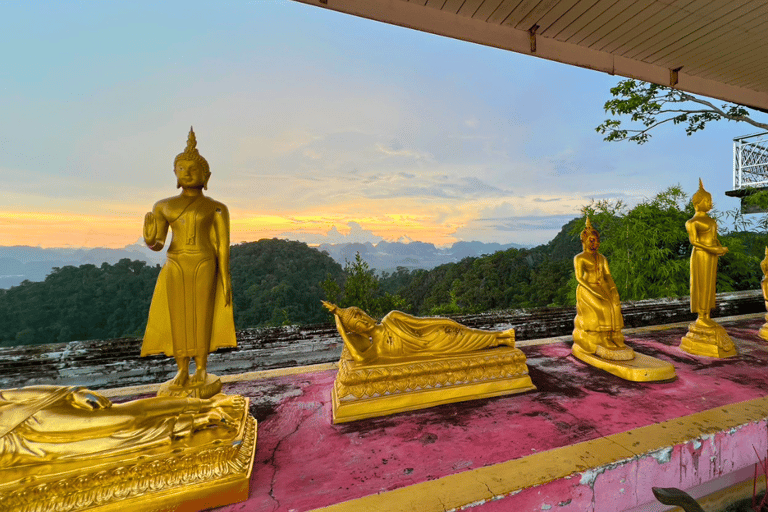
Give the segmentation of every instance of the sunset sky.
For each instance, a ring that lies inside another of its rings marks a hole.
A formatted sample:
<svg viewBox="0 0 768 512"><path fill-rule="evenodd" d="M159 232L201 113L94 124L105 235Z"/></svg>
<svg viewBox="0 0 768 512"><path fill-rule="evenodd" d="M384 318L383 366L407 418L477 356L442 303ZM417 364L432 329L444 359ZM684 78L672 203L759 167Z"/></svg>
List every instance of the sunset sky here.
<svg viewBox="0 0 768 512"><path fill-rule="evenodd" d="M135 1L0 2L2 61L0 89L0 245L122 247L139 240L143 216L156 200L176 194L172 159L183 150L190 125L194 125L200 150L213 171L207 194L229 205L234 243L275 236L314 243L408 238L443 245L462 240L536 245L547 241L591 199L616 198L633 204L677 182L693 194L700 175L720 210L736 208L739 202L723 195L732 186L732 137L755 132L751 127L722 122L688 138L680 127L661 130L644 146L604 142L594 129L606 116L602 108L617 77L365 20L288 1L158 2Z"/></svg>

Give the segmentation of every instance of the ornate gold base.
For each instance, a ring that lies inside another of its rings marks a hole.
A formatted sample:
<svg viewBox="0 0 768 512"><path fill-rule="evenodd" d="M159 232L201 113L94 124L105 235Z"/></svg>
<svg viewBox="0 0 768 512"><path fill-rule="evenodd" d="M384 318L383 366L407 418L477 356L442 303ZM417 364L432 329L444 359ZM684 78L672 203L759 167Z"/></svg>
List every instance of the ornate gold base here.
<svg viewBox="0 0 768 512"><path fill-rule="evenodd" d="M184 397L201 398L206 399L220 393L222 389L222 383L218 376L211 374L207 374L206 381L201 383L189 383L184 386L179 386L173 385L171 380L161 384L156 396L173 396Z"/></svg>
<svg viewBox="0 0 768 512"><path fill-rule="evenodd" d="M469 354L457 354L396 363L363 365L349 359L349 354L344 347L339 366L339 371L332 390L333 424L421 409L443 404L524 392L536 389L529 376L524 354L519 349L512 347L500 347Z"/></svg>
<svg viewBox="0 0 768 512"><path fill-rule="evenodd" d="M607 360L585 352L575 343L572 348L572 354L577 358L587 364L603 370L614 375L629 381L640 382L663 381L674 379L676 375L674 367L671 363L649 356L634 351L635 357L631 360L623 361Z"/></svg>
<svg viewBox="0 0 768 512"><path fill-rule="evenodd" d="M702 322L698 318L696 321L689 324L689 332L682 338L680 349L688 353L695 355L718 358L724 358L738 355L738 351L723 327L710 320L711 324Z"/></svg>
<svg viewBox="0 0 768 512"><path fill-rule="evenodd" d="M7 512L72 512L77 511L120 512L130 510L192 512L247 500L256 444L257 428L255 419L248 414L248 399L244 397L238 410L239 427L236 433L215 428L204 429L181 441L171 441L163 446L119 457L101 459L94 457L87 469L83 469L83 461L42 464L0 471L0 510Z"/></svg>

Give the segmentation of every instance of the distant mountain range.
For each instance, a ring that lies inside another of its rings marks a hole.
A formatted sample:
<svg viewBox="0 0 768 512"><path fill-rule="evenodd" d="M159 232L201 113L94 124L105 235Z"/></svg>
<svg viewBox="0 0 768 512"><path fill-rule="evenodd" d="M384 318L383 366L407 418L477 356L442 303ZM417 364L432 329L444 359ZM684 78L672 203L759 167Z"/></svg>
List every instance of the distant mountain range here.
<svg viewBox="0 0 768 512"><path fill-rule="evenodd" d="M153 265L158 263L162 264L165 259L164 251L159 253L151 251L141 241L121 249L99 248L45 248L26 246L0 246L0 289L6 289L19 284L25 280L34 281L43 281L54 267L77 266L88 264L99 266L104 262L113 264L124 258L144 261Z"/></svg>
<svg viewBox="0 0 768 512"><path fill-rule="evenodd" d="M447 248L438 248L433 244L415 241L407 243L381 241L376 244L368 243L321 244L317 249L328 253L330 257L342 265L347 261L354 261L356 253L360 253L362 259L367 262L370 267L379 271L393 272L397 267L404 267L410 269L430 269L443 264L457 262L467 257L476 257L513 248L526 248L526 246L512 243L508 244L486 243L475 241L463 242L457 242Z"/></svg>
<svg viewBox="0 0 768 512"><path fill-rule="evenodd" d="M152 265L161 264L165 261L164 251L158 253L148 249L141 241L120 249L98 248L45 248L26 246L0 246L0 289L6 289L19 284L25 280L42 282L54 267L77 266L88 264L99 266L105 262L113 265L123 258L144 261ZM448 248L438 248L432 244L415 241L406 243L381 241L376 244L368 243L321 244L317 249L328 253L328 255L343 266L347 260L354 261L357 251L370 267L380 271L392 272L398 267L430 269L445 263L456 262L466 257L493 253L502 250L526 247L516 244L485 243L476 241L466 242L457 242Z"/></svg>

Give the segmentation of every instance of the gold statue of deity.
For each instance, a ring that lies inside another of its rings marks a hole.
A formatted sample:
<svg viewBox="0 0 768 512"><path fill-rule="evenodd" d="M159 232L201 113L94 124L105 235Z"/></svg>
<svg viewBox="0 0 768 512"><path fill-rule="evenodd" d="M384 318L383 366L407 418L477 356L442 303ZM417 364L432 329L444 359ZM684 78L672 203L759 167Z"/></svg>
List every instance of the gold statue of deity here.
<svg viewBox="0 0 768 512"><path fill-rule="evenodd" d="M600 236L587 216L585 227L580 236L583 249L574 259L575 276L577 281L576 298L576 315L574 323L572 354L583 362L602 369L627 380L636 381L649 381L668 380L675 377L674 367L669 363L652 357L637 353L625 345L625 340L622 331L624 325L619 294L615 283L611 275L607 259L599 252Z"/></svg>
<svg viewBox="0 0 768 512"><path fill-rule="evenodd" d="M737 355L737 351L729 336L721 326L711 319L710 313L716 306L716 282L718 258L728 252L728 248L721 245L718 239L716 221L706 214L712 207L712 197L704 188L700 178L698 191L691 197L696 214L687 221L685 226L688 233L690 242L693 247L690 262L690 283L691 291L690 300L691 312L697 314L697 319L689 325L689 331L682 339L680 348L688 353L705 356L723 358Z"/></svg>
<svg viewBox="0 0 768 512"><path fill-rule="evenodd" d="M607 260L599 251L600 237L587 216L585 227L580 236L583 249L574 259L575 276L578 284L576 292L577 306L577 315L574 320L574 329L573 333L574 345L573 349L596 355L604 359L626 361L634 358L633 350L625 345L622 330L624 325L619 294L610 272Z"/></svg>
<svg viewBox="0 0 768 512"><path fill-rule="evenodd" d="M0 509L9 512L44 510L48 512L147 510L169 510L192 511L229 504L247 499L256 439L256 422L248 413L248 398L220 394L208 399L184 397L155 397L115 404L98 392L75 386L32 386L24 388L0 390Z"/></svg>
<svg viewBox="0 0 768 512"><path fill-rule="evenodd" d="M419 318L397 311L389 312L379 323L358 307L340 308L323 300L323 305L332 313L344 344L337 377L333 389L333 423L339 423L430 407L441 404L522 392L535 389L528 374L525 356L515 345L514 330L492 332L469 328L447 318Z"/></svg>
<svg viewBox="0 0 768 512"><path fill-rule="evenodd" d="M207 373L207 354L219 346L235 346L229 259L229 220L226 206L202 195L210 174L208 163L197 153L194 133L190 130L186 151L175 158L175 171L181 195L157 202L144 223L144 240L151 249L161 250L169 227L174 231L167 259L156 284L141 355L164 353L175 356L179 371L174 380L162 386L156 397L115 404L102 394L81 387L43 386L0 390L0 511L45 510L49 512L147 510L195 511L247 500L256 442L256 420L249 414L247 397L221 395L221 380ZM196 374L189 376L190 358L196 361Z"/></svg>
<svg viewBox="0 0 768 512"><path fill-rule="evenodd" d="M190 129L186 150L175 157L174 170L182 194L158 201L145 217L143 234L145 242L150 249L158 251L163 248L169 227L172 231L172 239L167 252L167 260L160 273L153 296L141 352L142 356L161 353L175 358L178 368L178 374L161 389L160 393L184 396L209 397L221 391L220 379L207 373L207 354L221 347L235 347L236 343L232 306L232 289L229 269L230 227L228 210L224 204L203 195L211 174L208 163L197 151L195 133ZM194 375L189 375L190 359L195 361L196 369Z"/></svg>
<svg viewBox="0 0 768 512"><path fill-rule="evenodd" d="M765 249L765 258L761 261L760 266L763 273L763 277L761 281L761 286L767 312L768 310L768 246ZM759 329L759 336L763 339L768 341L768 313L766 313L765 317L766 323Z"/></svg>

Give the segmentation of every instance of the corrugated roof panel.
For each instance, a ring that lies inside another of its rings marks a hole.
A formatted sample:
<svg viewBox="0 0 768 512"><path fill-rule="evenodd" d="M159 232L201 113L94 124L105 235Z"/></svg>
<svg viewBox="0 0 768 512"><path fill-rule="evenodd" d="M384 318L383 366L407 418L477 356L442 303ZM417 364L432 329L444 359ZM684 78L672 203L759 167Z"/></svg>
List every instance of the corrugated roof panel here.
<svg viewBox="0 0 768 512"><path fill-rule="evenodd" d="M642 11L643 17L639 23L633 23L632 27L625 31L618 33L612 38L608 38L600 44L593 45L595 48L601 51L623 55L629 51L642 41L652 37L653 32L663 30L659 25L666 21L670 24L669 18L674 14L679 13L679 9L659 2L653 2L648 8ZM690 3L695 0L689 0Z"/></svg>
<svg viewBox="0 0 768 512"><path fill-rule="evenodd" d="M533 23L539 26L537 33L542 34L551 27L552 24L556 22L570 10L579 0L562 0L558 2L550 9L545 12Z"/></svg>
<svg viewBox="0 0 768 512"><path fill-rule="evenodd" d="M647 8L644 2L640 2L633 0L619 0L599 17L571 37L570 40L576 44L590 47L596 42L613 33L619 30L623 27L640 12Z"/></svg>
<svg viewBox="0 0 768 512"><path fill-rule="evenodd" d="M487 21L488 19L501 4L504 3L504 0L485 0L479 7L476 12L472 16L472 18L484 21Z"/></svg>
<svg viewBox="0 0 768 512"><path fill-rule="evenodd" d="M551 37L560 40L564 40L564 38L559 37L559 34L570 25L578 20L581 16L587 12L596 4L601 0L583 0L574 3L574 5L557 20L540 33L545 37Z"/></svg>
<svg viewBox="0 0 768 512"><path fill-rule="evenodd" d="M710 21L693 30L671 45L647 57L644 61L667 67L677 67L686 61L681 59L684 54L692 52L703 46L709 46L713 51L718 52L718 48L710 43L724 35L734 32L738 28L734 22L744 20L746 15L755 10L752 6L741 6L719 16L716 22Z"/></svg>
<svg viewBox="0 0 768 512"><path fill-rule="evenodd" d="M488 19L488 23L497 24L502 24L507 18L522 1L523 0L504 0L500 6L494 11Z"/></svg>
<svg viewBox="0 0 768 512"><path fill-rule="evenodd" d="M523 30L529 30L532 26L537 25L541 26L541 19L561 2L558 0L541 0L535 5L533 9L522 18L515 26L515 28Z"/></svg>
<svg viewBox="0 0 768 512"><path fill-rule="evenodd" d="M651 39L638 46L624 56L645 62L650 56L673 45L693 32L711 23L714 17L728 13L732 9L728 2L713 2L709 0L699 0L690 5L695 9L695 16L688 11L681 11L672 18L673 23L665 24L664 29L655 33Z"/></svg>
<svg viewBox="0 0 768 512"><path fill-rule="evenodd" d="M449 12L453 14L456 14L466 1L464 0L447 0L442 8L443 11Z"/></svg>
<svg viewBox="0 0 768 512"><path fill-rule="evenodd" d="M592 6L576 20L557 34L557 39L576 44L576 42L592 32L602 25L610 24L617 14L621 12L621 7L614 9L619 0L600 0ZM581 35L574 38L575 35L581 33Z"/></svg>

